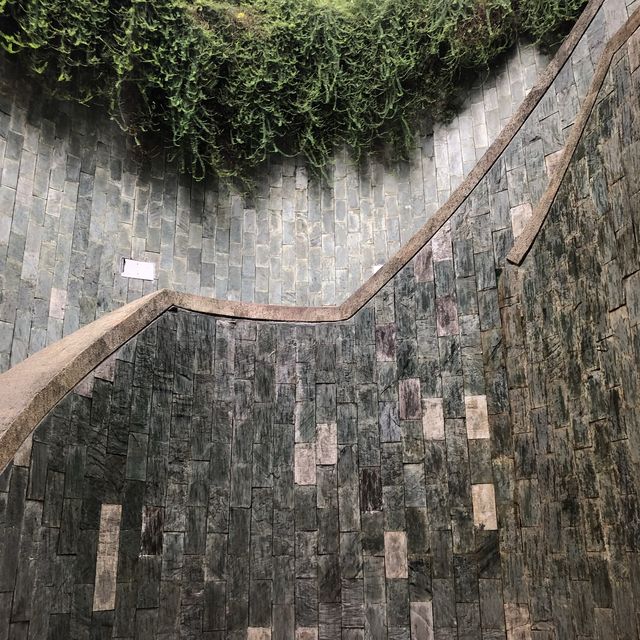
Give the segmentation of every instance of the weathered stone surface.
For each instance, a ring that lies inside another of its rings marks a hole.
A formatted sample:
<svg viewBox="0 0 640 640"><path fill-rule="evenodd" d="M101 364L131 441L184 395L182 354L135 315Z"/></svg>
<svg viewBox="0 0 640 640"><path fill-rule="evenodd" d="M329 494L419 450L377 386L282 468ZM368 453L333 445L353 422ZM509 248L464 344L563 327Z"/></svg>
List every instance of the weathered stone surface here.
<svg viewBox="0 0 640 640"><path fill-rule="evenodd" d="M422 412L420 390L420 379L414 379L399 380L399 411L400 419L405 420L415 420L422 418Z"/></svg>
<svg viewBox="0 0 640 640"><path fill-rule="evenodd" d="M473 484L472 489L473 513L474 525L483 529L490 530L498 529L494 488L493 484Z"/></svg>
<svg viewBox="0 0 640 640"><path fill-rule="evenodd" d="M316 448L316 454L317 464L322 465L333 465L337 464L337 446L338 442L337 435L337 423L322 423L317 425Z"/></svg>
<svg viewBox="0 0 640 640"><path fill-rule="evenodd" d="M387 579L406 579L408 576L407 551L407 534L402 531L387 531L384 536L385 540L385 570Z"/></svg>
<svg viewBox="0 0 640 640"><path fill-rule="evenodd" d="M114 610L116 603L116 584L120 531L120 524L122 509L121 505L108 505L104 504L101 509L99 536L97 552L95 586L93 602L93 611Z"/></svg>
<svg viewBox="0 0 640 640"><path fill-rule="evenodd" d="M637 303L635 299L637 179L634 119L637 85L620 62L593 111L598 127L586 135L548 219L552 231L544 231L523 270L516 273L503 262L512 237L510 211L541 196L544 167L564 142L558 99L565 105L574 79L559 74L557 95L545 96L528 124L434 240L351 320L333 323L272 323L220 318L181 311L166 313L105 365L94 380L59 404L0 479L0 608L0 637L29 632L36 637L224 637L399 638L616 637L637 608L636 406ZM113 611L90 612L95 587L101 507L110 504L123 505ZM149 185L119 182L134 211L143 211L148 193L159 187L158 168L150 169ZM409 211L407 177L374 188ZM162 197L186 199L190 188L178 178L166 193L154 194L154 217L163 212ZM291 167L270 196L277 202L303 184ZM72 290L53 294L53 319L76 306ZM238 253L242 234L235 224L219 242ZM81 315L88 320L101 294L84 291ZM217 240L206 234L202 247L187 252L193 267ZM235 264L233 272L216 271L219 284L237 282L243 267ZM173 246L169 216L155 231ZM504 84L491 91L498 124ZM81 171L82 191L93 193L91 170ZM455 147L455 140L435 139L439 154ZM190 278L214 279L214 273L192 269ZM11 114L11 128L21 127L21 114ZM185 244L183 219L175 247ZM593 20L592 42L603 22Z"/></svg>
<svg viewBox="0 0 640 640"><path fill-rule="evenodd" d="M433 640L434 636L432 602L411 602L410 608L411 626L411 638L420 638L426 640Z"/></svg>
<svg viewBox="0 0 640 640"><path fill-rule="evenodd" d="M422 413L423 433L425 440L443 440L445 436L444 423L443 402L442 398L422 398Z"/></svg>
<svg viewBox="0 0 640 640"><path fill-rule="evenodd" d="M312 485L316 483L316 448L314 444L310 443L301 443L295 445L295 471L294 476L296 484L305 485Z"/></svg>
<svg viewBox="0 0 640 640"><path fill-rule="evenodd" d="M486 396L465 396L465 407L467 430L467 438L472 439L489 438L490 434L487 407L487 401Z"/></svg>

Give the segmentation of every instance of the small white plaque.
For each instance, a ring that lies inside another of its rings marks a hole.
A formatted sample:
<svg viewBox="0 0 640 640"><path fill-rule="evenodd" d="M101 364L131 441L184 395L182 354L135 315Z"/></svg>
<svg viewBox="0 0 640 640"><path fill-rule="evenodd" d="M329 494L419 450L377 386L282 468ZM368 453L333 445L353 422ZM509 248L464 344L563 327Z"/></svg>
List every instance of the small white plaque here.
<svg viewBox="0 0 640 640"><path fill-rule="evenodd" d="M156 279L156 265L151 262L138 261L125 258L123 262L122 276L129 278L133 278L147 280L151 281Z"/></svg>

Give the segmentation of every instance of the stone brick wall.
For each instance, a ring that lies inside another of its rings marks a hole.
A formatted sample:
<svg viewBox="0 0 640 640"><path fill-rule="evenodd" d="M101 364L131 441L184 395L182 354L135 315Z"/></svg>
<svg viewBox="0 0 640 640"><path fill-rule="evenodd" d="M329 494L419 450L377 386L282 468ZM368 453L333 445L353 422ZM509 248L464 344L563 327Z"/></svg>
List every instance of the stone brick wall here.
<svg viewBox="0 0 640 640"><path fill-rule="evenodd" d="M541 141L529 123L439 234L349 322L303 325L225 320L181 311L166 313L80 385L51 412L0 478L0 638L379 638L490 639L637 638L638 582L638 378L638 282L640 33L615 58L582 141L544 229L522 269L507 267L504 258L513 241L512 210L531 183L521 181L538 162ZM543 101L532 115L539 123L549 104Z"/></svg>
<svg viewBox="0 0 640 640"><path fill-rule="evenodd" d="M419 140L411 162L385 167L375 161L357 168L339 153L326 184L308 178L303 165L294 161L272 162L250 199L218 183L191 184L161 155L140 160L130 154L123 136L100 112L45 100L38 88L4 60L0 64L0 372L99 316L160 286L227 299L304 305L339 304L383 263L440 207L492 142L535 82L546 61L530 47L521 46L503 66L470 91L461 114L448 125L437 127L433 135ZM607 0L529 122L527 139L512 147L506 175L510 191L507 216L516 236L547 183L547 175L564 143L589 84L593 68L607 40L627 17L626 0ZM119 264L124 257L151 261L158 267L158 280L151 282L122 278Z"/></svg>
<svg viewBox="0 0 640 640"><path fill-rule="evenodd" d="M308 325L228 320L181 311L166 313L113 356L51 412L0 479L0 638L421 638L448 639L637 638L638 581L638 379L635 364L640 353L637 225L640 218L640 36L638 32L616 57L547 223L521 270L504 265L506 219L487 204L508 187L501 161L437 237L349 322Z"/></svg>
<svg viewBox="0 0 640 640"><path fill-rule="evenodd" d="M502 277L502 315L509 389L511 433L500 444L493 467L505 481L498 483L497 503L515 504L514 520L502 520L501 553L505 588L540 638L640 638L637 613L640 609L640 513L637 494L640 488L640 428L638 363L640 359L640 248L640 32L634 38L617 54L587 128L543 228L521 269L509 268Z"/></svg>
<svg viewBox="0 0 640 640"><path fill-rule="evenodd" d="M361 637L427 638L435 627L437 637L455 638L457 631L479 636L482 628L494 638L505 634L486 395L481 375L464 378L461 367L466 353L477 354L480 328L466 325L462 348L454 303L411 265L350 322L324 325L295 325L226 320L180 311L168 312L129 343L54 409L0 479L0 637L104 638L318 638Z"/></svg>

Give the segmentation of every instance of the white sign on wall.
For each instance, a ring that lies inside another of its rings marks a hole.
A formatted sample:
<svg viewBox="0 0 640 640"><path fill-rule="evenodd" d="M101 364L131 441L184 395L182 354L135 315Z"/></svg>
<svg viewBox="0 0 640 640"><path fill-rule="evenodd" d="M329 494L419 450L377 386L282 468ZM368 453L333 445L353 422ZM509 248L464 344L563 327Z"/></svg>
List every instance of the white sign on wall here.
<svg viewBox="0 0 640 640"><path fill-rule="evenodd" d="M139 261L123 258L122 273L123 277L141 279L150 281L156 279L156 263Z"/></svg>

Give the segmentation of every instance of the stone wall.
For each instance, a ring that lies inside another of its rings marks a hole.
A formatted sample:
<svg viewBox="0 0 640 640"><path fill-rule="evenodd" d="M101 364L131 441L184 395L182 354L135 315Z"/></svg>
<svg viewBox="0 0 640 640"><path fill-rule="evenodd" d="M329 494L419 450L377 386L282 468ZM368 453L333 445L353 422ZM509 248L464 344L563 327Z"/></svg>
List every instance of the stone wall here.
<svg viewBox="0 0 640 640"><path fill-rule="evenodd" d="M521 270L504 263L513 238L512 208L538 184L524 180L545 144L533 126L550 107L545 100L451 220L383 290L348 322L309 325L228 320L181 311L167 313L128 344L56 406L0 477L0 638L373 638L610 639L640 637L635 613L640 607L638 548L638 360L640 177L640 32L615 57L589 123L542 233Z"/></svg>
<svg viewBox="0 0 640 640"><path fill-rule="evenodd" d="M504 210L488 205L508 189L505 161L499 161L450 224L349 322L310 325L228 320L181 311L168 312L114 355L51 412L0 478L0 638L384 638L598 639L638 638L638 436L636 360L640 354L637 225L640 218L640 35L639 31L614 59L592 116L546 224L522 269L504 265L511 229Z"/></svg>
<svg viewBox="0 0 640 640"><path fill-rule="evenodd" d="M502 277L502 316L509 387L511 433L498 443L493 469L506 481L498 484L497 504L515 504L515 520L504 520L501 549L505 587L518 605L520 615L540 631L538 637L573 638L577 637L640 638L637 613L640 609L640 512L637 495L640 488L640 428L638 363L640 359L640 251L640 37L639 33L616 57L589 123L544 226L521 270L510 267Z"/></svg>
<svg viewBox="0 0 640 640"><path fill-rule="evenodd" d="M463 345L445 263L434 284L424 258L416 270L412 264L350 322L322 325L295 325L226 320L181 311L167 313L140 334L54 409L0 479L0 637L21 638L323 638L426 638L433 627L440 638L455 638L457 631L480 637L481 627L494 638L505 634L487 407L481 368L465 378L461 366L468 353L478 363L479 327L462 315Z"/></svg>
<svg viewBox="0 0 640 640"><path fill-rule="evenodd" d="M419 140L412 162L386 167L374 161L357 168L339 153L326 183L308 179L304 167L295 161L273 162L249 199L217 183L194 184L179 175L163 155L140 160L129 152L124 137L99 109L84 109L45 100L37 86L3 59L0 74L0 371L109 311L160 286L227 299L302 305L337 304L354 291L442 205L498 134L536 80L546 61L529 46L520 46L504 64L470 92L461 114L448 125L437 127L433 135ZM530 121L526 157L517 154L506 173L513 190L507 212L516 235L547 182L547 176L572 125L605 42L628 16L624 0L607 0ZM149 282L121 277L121 259L149 260L158 266L158 280Z"/></svg>

